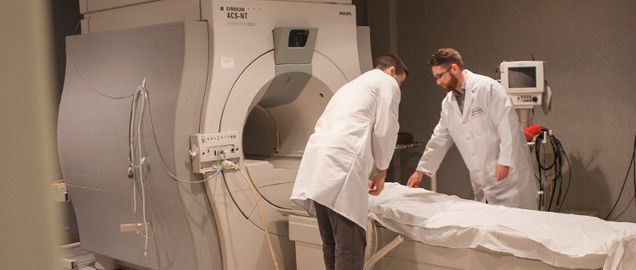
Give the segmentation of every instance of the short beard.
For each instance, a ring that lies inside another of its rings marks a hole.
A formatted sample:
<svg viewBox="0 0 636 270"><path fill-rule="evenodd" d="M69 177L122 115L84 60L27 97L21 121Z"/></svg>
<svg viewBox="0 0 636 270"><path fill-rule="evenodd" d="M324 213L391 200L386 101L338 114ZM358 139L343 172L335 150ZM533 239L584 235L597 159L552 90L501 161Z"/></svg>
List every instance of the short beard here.
<svg viewBox="0 0 636 270"><path fill-rule="evenodd" d="M458 84L458 80L456 76L451 73L452 74L449 74L451 77L448 84L444 85L444 89L449 92L451 91L455 91L457 88Z"/></svg>

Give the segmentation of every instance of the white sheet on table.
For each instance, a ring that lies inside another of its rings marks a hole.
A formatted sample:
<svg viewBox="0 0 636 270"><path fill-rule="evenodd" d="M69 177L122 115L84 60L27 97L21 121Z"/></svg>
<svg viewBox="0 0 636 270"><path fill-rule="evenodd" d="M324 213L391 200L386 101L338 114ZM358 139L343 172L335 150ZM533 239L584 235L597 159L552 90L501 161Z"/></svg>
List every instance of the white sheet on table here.
<svg viewBox="0 0 636 270"><path fill-rule="evenodd" d="M369 206L370 216L384 226L417 241L430 245L454 248L472 248L481 247L492 251L508 253L522 258L537 259L554 266L568 268L636 269L636 224L621 222L610 222L588 216L537 211L497 206L432 192L419 188L409 188L396 183L386 183L384 190L379 196L369 196Z"/></svg>

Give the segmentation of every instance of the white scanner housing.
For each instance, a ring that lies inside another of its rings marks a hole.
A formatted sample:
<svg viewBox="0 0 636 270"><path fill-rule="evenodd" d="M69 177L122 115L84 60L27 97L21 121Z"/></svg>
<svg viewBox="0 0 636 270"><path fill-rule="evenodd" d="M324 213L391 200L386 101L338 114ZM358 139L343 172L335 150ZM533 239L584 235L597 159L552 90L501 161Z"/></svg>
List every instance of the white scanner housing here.
<svg viewBox="0 0 636 270"><path fill-rule="evenodd" d="M258 196L280 269L296 269L295 245L289 238L288 217L291 207L289 199L299 162L309 135L332 94L341 86L361 73L358 54L355 8L349 1L321 2L180 0L148 1L112 1L80 0L83 15L82 35L67 37L67 68L58 121L58 143L61 166L77 216L82 248L136 269L222 270L275 269L251 192L239 172L231 170L203 184L177 182L174 178L199 180L213 176L208 157L201 159L201 153L218 151L230 156L252 180L259 192ZM141 120L140 134L143 161L137 170L143 170L144 192L138 180L128 177L132 96L144 80L148 96L144 111L136 111ZM143 233L123 232L121 228L133 228L142 221L142 201L145 205L149 233L147 253L144 255L145 238ZM194 150L192 138L206 139Z"/></svg>

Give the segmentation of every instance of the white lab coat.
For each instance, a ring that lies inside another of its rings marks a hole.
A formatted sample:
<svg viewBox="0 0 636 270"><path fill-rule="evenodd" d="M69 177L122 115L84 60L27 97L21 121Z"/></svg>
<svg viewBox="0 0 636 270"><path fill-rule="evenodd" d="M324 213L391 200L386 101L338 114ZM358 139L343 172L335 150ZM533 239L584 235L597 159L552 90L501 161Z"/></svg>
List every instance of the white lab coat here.
<svg viewBox="0 0 636 270"><path fill-rule="evenodd" d="M331 99L316 125L313 133L308 140L291 195L291 201L314 215L312 200L325 206L365 228L368 214L368 181L374 167L381 170L388 168L395 146L399 127L398 120L398 110L400 99L400 91L396 80L379 69L374 69L363 74L340 88Z"/></svg>
<svg viewBox="0 0 636 270"><path fill-rule="evenodd" d="M431 176L435 175L448 149L455 143L469 171L475 199L481 201L487 200L490 204L495 204L530 209L537 209L537 187L531 167L530 151L526 145L515 110L504 88L493 79L464 70L465 81L464 83L465 95L463 114L460 110L455 97L450 91L443 101L440 119L433 133L419 162L417 170ZM495 173L497 164L506 165L510 168L507 178L501 181L496 181Z"/></svg>

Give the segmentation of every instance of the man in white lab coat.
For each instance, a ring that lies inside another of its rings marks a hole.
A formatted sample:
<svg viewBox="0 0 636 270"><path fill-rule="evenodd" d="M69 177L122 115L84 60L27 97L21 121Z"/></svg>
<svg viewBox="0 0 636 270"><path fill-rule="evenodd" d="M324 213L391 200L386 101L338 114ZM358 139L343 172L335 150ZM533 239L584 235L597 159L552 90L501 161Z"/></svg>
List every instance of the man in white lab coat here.
<svg viewBox="0 0 636 270"><path fill-rule="evenodd" d="M438 85L448 92L442 103L440 119L427 145L416 170L408 179L407 186L418 187L424 175L434 176L448 150L455 143L469 170L473 190L476 200L506 206L530 209L537 209L537 188L531 167L531 159L529 150L525 143L517 115L505 90L498 82L488 77L476 74L464 68L462 57L454 48L442 48L435 52L429 62L432 67L432 73Z"/></svg>
<svg viewBox="0 0 636 270"><path fill-rule="evenodd" d="M332 97L318 121L312 134L309 139L298 171L291 197L292 202L306 210L317 218L323 245L324 260L327 270L351 270L364 269L364 251L366 244L366 226L368 211L368 194L377 195L382 191L388 166L395 148L398 130L398 108L401 96L399 88L406 78L408 71L400 59L392 55L377 57L374 68L341 87Z"/></svg>

